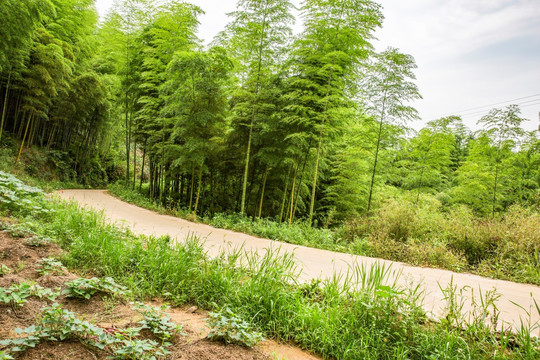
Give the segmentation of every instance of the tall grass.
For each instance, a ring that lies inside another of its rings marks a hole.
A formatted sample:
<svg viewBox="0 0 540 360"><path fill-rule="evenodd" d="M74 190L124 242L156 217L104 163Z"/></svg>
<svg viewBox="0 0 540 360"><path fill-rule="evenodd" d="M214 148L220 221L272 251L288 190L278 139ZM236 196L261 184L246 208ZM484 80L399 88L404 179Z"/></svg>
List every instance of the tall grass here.
<svg viewBox="0 0 540 360"><path fill-rule="evenodd" d="M540 285L540 214L537 209L529 209L518 206L511 207L503 216L494 219L476 217L467 207L455 207L444 213L439 202L433 198L427 198L418 205L406 198L387 200L371 217L357 217L334 229L314 228L300 221L290 225L266 219L256 220L237 214L216 214L212 216L195 217L189 212L179 209L166 209L152 202L141 193L126 188L119 183L109 186L110 191L121 199L158 212L170 214L190 220L197 220L213 226L289 243L336 251L400 261L415 265L428 266L447 269L459 272L470 272L490 277Z"/></svg>
<svg viewBox="0 0 540 360"><path fill-rule="evenodd" d="M250 321L268 336L293 342L326 358L343 359L469 359L520 358L535 359L540 356L539 344L536 339L520 335L506 335L509 340L490 331L467 331L443 322L430 322L419 305L419 294L413 290L396 288L391 281L390 269L379 266L368 268L357 266L345 277L303 284L298 283L298 272L291 257L276 250L270 251L260 258L239 249L210 258L205 252L199 239L190 238L181 243L173 244L168 237L154 238L138 237L126 230L121 230L106 222L102 214L82 209L72 203L54 201L50 203L54 211L24 218L22 222L41 234L56 238L67 252L64 260L67 265L98 276L111 276L133 290L136 295L144 297L160 297L175 304L191 303L210 310L228 307Z"/></svg>
<svg viewBox="0 0 540 360"><path fill-rule="evenodd" d="M182 209L168 209L150 200L143 194L137 191L127 188L121 182L109 185L108 190L120 199L163 214L168 214L192 221L198 221L219 228L232 230L279 241L300 245L310 246L314 246L319 248L340 251L347 251L346 247L339 244L338 238L335 232L331 230L314 228L305 222L298 221L290 226L285 223L281 223L268 219L253 220L249 217L239 214L231 214L217 213L212 216L208 215L197 217L190 212Z"/></svg>
<svg viewBox="0 0 540 360"><path fill-rule="evenodd" d="M364 239L364 250L367 255L382 257L418 265L439 267L457 271L466 271L492 277L540 285L540 213L535 209L529 209L514 205L500 218L480 218L473 215L467 208L457 207L446 213L441 211L437 205L429 206L415 206L405 201L391 200L379 209L377 214L370 218L357 219L346 224L342 236L350 242L352 247L360 239Z"/></svg>

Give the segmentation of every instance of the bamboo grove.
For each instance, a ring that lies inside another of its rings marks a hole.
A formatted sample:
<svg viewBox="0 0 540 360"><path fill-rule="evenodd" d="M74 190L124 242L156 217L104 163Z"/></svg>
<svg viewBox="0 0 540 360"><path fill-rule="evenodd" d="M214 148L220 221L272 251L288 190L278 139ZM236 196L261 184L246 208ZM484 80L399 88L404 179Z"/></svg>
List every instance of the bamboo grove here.
<svg viewBox="0 0 540 360"><path fill-rule="evenodd" d="M19 157L31 146L43 147L64 175L88 183L122 179L128 187L140 189L153 200L171 208L184 208L197 214L238 213L290 222L301 219L320 226L371 212L387 199L401 197L415 203L435 200L445 207L464 206L481 215L494 216L515 203L537 204L540 199L540 144L537 132L524 132L518 106L495 109L478 121L482 129L472 133L456 115L429 122L424 129L415 132L407 126L419 117L415 109L406 104L421 97L414 81L415 59L393 47L377 53L373 46L375 33L383 24L381 5L369 0L304 0L300 10L303 30L294 36L295 10L289 0L239 0L226 28L206 47L196 34L203 9L183 1L120 0L100 23L92 0L5 0L0 3L0 16L4 20L0 32L0 77L1 111L0 142L10 137Z"/></svg>

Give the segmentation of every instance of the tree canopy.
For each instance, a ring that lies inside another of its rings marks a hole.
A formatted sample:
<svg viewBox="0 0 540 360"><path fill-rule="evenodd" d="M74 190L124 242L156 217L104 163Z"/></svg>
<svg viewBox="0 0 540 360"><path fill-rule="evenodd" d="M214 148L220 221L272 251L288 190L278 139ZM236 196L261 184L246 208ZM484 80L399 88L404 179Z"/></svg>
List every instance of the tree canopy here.
<svg viewBox="0 0 540 360"><path fill-rule="evenodd" d="M445 210L465 206L480 215L494 217L515 204L536 204L540 198L540 147L538 131L524 132L519 108L513 105L493 110L479 120L477 132L469 131L457 115L434 120L416 132L408 126L420 117L410 102L422 98L415 82L415 58L392 47L377 53L374 48L375 31L384 25L381 6L372 0L305 0L300 8L302 31L293 35L294 7L289 0L239 0L226 28L206 47L196 34L203 9L186 1L120 0L99 23L93 0L5 0L0 3L0 15L4 20L0 32L0 142L10 145L18 161L35 145L47 150L48 158L65 178L97 186L121 179L163 206L211 216L216 213L239 213L258 218L265 217L290 223L301 219L315 226L329 226L358 217L369 216L388 200L399 196L419 205L424 201L437 202Z"/></svg>

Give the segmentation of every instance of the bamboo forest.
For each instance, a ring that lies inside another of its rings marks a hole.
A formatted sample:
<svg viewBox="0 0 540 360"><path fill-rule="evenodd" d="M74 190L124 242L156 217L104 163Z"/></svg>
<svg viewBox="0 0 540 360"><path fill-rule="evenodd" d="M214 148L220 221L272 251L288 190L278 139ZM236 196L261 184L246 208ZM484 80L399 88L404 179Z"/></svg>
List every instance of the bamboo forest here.
<svg viewBox="0 0 540 360"><path fill-rule="evenodd" d="M486 219L500 216L513 206L537 206L540 198L540 143L537 131L527 132L520 126L524 120L516 104L493 109L478 120L478 131L469 130L458 115L431 120L419 131L409 126L420 117L409 102L422 97L415 83L415 58L392 47L377 53L372 45L376 30L384 26L381 5L369 0L305 0L300 9L301 20L295 18L290 0L240 0L226 27L206 46L196 34L203 9L184 1L119 0L100 22L92 0L7 0L0 3L1 27L0 77L1 111L0 141L7 144L16 162L33 148L44 149L47 162L54 164L60 178L96 187L115 182L142 193L150 200L171 209L183 209L203 217L232 212L287 223L302 221L317 227L331 227L373 214L393 200L415 207L428 206L443 212L466 211ZM293 35L294 21L302 21L302 31Z"/></svg>

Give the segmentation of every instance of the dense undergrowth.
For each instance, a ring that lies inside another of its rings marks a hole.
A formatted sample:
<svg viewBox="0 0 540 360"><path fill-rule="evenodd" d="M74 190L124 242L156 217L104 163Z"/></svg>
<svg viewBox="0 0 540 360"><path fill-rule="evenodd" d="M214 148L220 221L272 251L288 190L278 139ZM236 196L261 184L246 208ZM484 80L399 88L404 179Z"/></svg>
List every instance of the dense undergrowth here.
<svg viewBox="0 0 540 360"><path fill-rule="evenodd" d="M200 221L219 228L228 229L289 243L404 262L415 265L442 268L460 272L470 272L490 277L540 285L540 214L537 209L513 206L502 216L494 219L478 217L465 207L457 207L449 212L442 212L437 201L425 201L417 205L407 199L389 200L370 217L355 218L334 229L314 228L302 221L290 225L267 219L256 220L237 214L219 214L197 218L191 212L161 207L136 190L129 189L118 183L109 186L110 192L121 199L158 212L167 213L190 220Z"/></svg>
<svg viewBox="0 0 540 360"><path fill-rule="evenodd" d="M114 181L124 175L111 157L100 159L91 159L83 164L77 164L74 155L71 151L61 151L35 146L24 149L18 162L16 160L20 142L5 133L0 142L0 170L16 174L21 179L27 183L44 189L48 191L66 188L76 188L105 187L108 181Z"/></svg>
<svg viewBox="0 0 540 360"><path fill-rule="evenodd" d="M198 239L189 239L179 244L171 244L169 237L155 238L138 237L125 230L121 230L106 222L102 214L82 209L73 203L65 203L54 199L46 202L39 201L42 210L35 210L20 202L8 208L2 205L3 213L18 217L23 226L42 235L56 239L67 252L62 261L68 266L101 277L110 276L141 297L159 297L177 304L192 303L210 310L232 309L243 318L248 320L267 336L294 342L327 358L350 359L418 359L523 358L534 359L540 356L539 340L529 337L534 328L525 328L515 336L507 332L497 333L486 322L492 311L483 311L467 326L459 322L462 316L452 310L440 323L431 322L419 306L420 295L414 291L385 285L391 271L380 266L370 269L355 268L357 278L329 280L323 283L299 284L293 261L289 255L280 254L278 250L270 251L262 258L238 250L212 258L208 257ZM39 195L28 196L22 190L18 196L31 202L38 201ZM352 284L358 280L363 284L363 289L353 289ZM16 180L10 179L11 187L22 187ZM239 257L247 258L240 266Z"/></svg>

